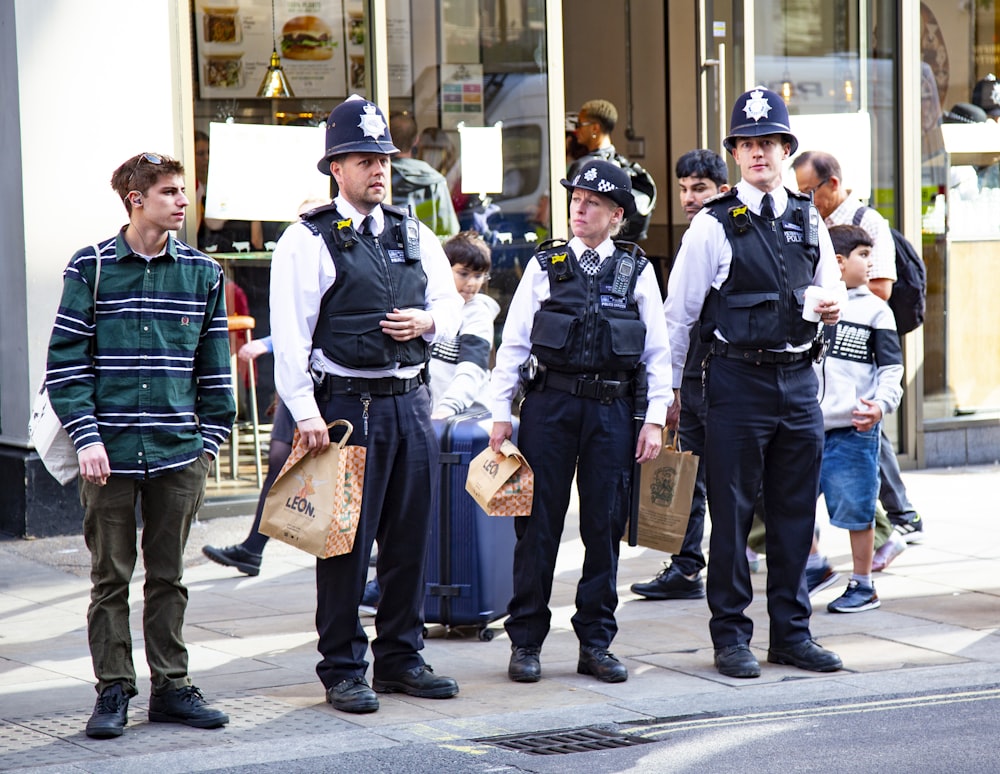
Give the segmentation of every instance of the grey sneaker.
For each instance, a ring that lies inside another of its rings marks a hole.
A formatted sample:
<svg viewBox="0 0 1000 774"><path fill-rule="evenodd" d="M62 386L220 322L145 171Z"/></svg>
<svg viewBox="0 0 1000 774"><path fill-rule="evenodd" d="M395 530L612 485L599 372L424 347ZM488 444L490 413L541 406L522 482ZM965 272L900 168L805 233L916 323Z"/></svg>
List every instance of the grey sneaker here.
<svg viewBox="0 0 1000 774"><path fill-rule="evenodd" d="M846 591L839 597L828 604L827 608L830 613L854 613L877 608L881 605L874 586L863 586L859 581L852 579L848 584Z"/></svg>

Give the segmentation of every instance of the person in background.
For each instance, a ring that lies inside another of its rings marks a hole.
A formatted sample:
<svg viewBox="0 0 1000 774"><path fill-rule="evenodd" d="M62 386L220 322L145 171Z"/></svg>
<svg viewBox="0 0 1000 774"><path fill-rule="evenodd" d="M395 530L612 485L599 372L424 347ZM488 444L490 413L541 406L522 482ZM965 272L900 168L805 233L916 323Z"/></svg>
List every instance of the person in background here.
<svg viewBox="0 0 1000 774"><path fill-rule="evenodd" d="M895 247L888 221L874 209L868 207L858 223L854 223L856 212L866 206L844 185L841 167L834 155L819 151L804 151L793 160L792 166L800 192L812 196L815 205L827 226L850 224L859 225L872 237L873 245L868 286L871 292L886 302L891 297L892 283L896 280ZM894 446L882 422L881 429L880 462L881 482L879 499L884 507L890 523L901 539L892 539L889 525L875 531L882 535L875 548L882 553L875 562L884 567L905 548L905 543L917 543L923 538L924 521L910 501L901 474ZM811 566L813 592L830 582L832 568ZM881 522L885 517L879 514L876 519Z"/></svg>
<svg viewBox="0 0 1000 774"><path fill-rule="evenodd" d="M458 219L452 202L448 184L445 176L429 164L413 155L417 140L417 123L410 113L397 113L390 116L390 133L399 144L400 152L392 157L392 202L403 209L412 204L414 214L438 236L451 236L459 232Z"/></svg>
<svg viewBox="0 0 1000 774"><path fill-rule="evenodd" d="M893 313L886 302L873 294L867 287L873 241L864 229L853 225L831 226L830 235L849 295L838 325L826 327L824 332L830 344L823 362L814 366L820 385L820 404L824 421L825 439L821 475L821 488L832 525L850 530L853 572L845 592L826 607L832 613L854 613L881 606L872 578L875 510L879 487L879 425L883 416L897 409L902 395L902 355Z"/></svg>
<svg viewBox="0 0 1000 774"><path fill-rule="evenodd" d="M80 460L80 496L84 511L83 534L91 556L91 600L87 616L88 637L99 697L85 730L89 738L121 737L130 699L138 694L130 628L129 586L137 559L137 502L142 514L141 544L144 569L143 636L152 685L148 721L180 723L199 728L217 728L229 722L228 715L210 706L190 679L183 627L189 593L183 584L184 550L192 523L203 501L207 472L236 419L229 360L224 281L220 265L172 236L170 232L182 227L188 205L181 163L164 155L141 152L115 169L110 184L125 207L130 221L115 236L76 253L65 270L63 291L48 350L46 382L52 405L74 443Z"/></svg>
<svg viewBox="0 0 1000 774"><path fill-rule="evenodd" d="M591 158L573 178L560 181L571 192L570 227L574 236L568 243L538 251L528 263L510 305L491 381L494 402L490 447L498 453L504 440L512 437L511 406L520 378L520 368L532 355L538 372L521 404L519 446L534 472L534 497L530 517L515 517L514 587L505 627L512 644L507 676L515 682L536 682L541 678L540 652L551 623L549 604L558 549L574 476L579 490L579 526L585 554L572 623L580 645L577 672L614 684L628 679L628 669L608 649L616 633L618 548L626 525L633 467L658 456L670 393L669 376L670 355L660 293L653 269L645 259L615 245L612 238L634 206L629 175L614 163ZM635 382L640 364L645 364L648 381L648 406L636 421Z"/></svg>
<svg viewBox="0 0 1000 774"><path fill-rule="evenodd" d="M424 371L430 345L453 337L459 328L462 304L439 241L430 229L383 201L388 193L391 155L398 153L381 110L373 103L354 94L331 111L326 130L326 150L317 168L335 179L339 193L331 204L312 210L284 232L273 254L270 299L276 390L295 421L304 447L318 454L330 445L329 421L348 419L355 429L350 441L367 448L362 513L351 553L316 561L318 649L322 658L316 668L330 705L346 713L367 713L379 709L377 693L401 692L421 698L446 699L460 690L454 679L437 675L421 656L424 565L440 450L430 417L430 396ZM377 573L383 587L375 622L373 679L370 687L366 679L368 639L358 616L372 545L378 539Z"/></svg>
<svg viewBox="0 0 1000 774"><path fill-rule="evenodd" d="M700 574L706 565L702 549L706 509L704 446L705 432L705 408L702 385L702 364L709 351L709 343L701 341L699 321L695 321L691 329L690 342L681 389L681 406L678 431L682 448L700 457L690 516L681 549L655 578L648 582L632 584L631 591L648 599L658 600L703 598L706 594ZM676 163L675 171L678 182L680 204L689 222L700 212L706 200L729 190L727 168L724 160L712 150L696 149L683 154Z"/></svg>
<svg viewBox="0 0 1000 774"><path fill-rule="evenodd" d="M460 413L477 404L485 406L485 391L489 381L489 362L495 336L494 322L500 310L496 301L481 291L489 277L491 262L490 250L480 234L474 231L463 231L444 243L444 251L450 263L456 288L464 301L461 324L457 336L450 340L431 344L429 367L431 378L432 418L443 419Z"/></svg>
<svg viewBox="0 0 1000 774"><path fill-rule="evenodd" d="M782 164L797 147L783 100L774 92L758 86L737 97L724 144L740 167L741 179L735 188L713 200L692 220L670 275L665 310L673 361L674 401L667 424L677 426L691 326L699 319L712 344L706 371L706 480L712 523L707 583L715 666L722 675L738 678L758 678L761 668L750 647L754 622L744 611L753 598L745 546L759 492L763 492L768 562L769 662L825 673L842 668L841 658L814 642L809 627L811 611L804 573L813 533L823 441L823 426L811 360L817 345L818 326L803 319L802 291L810 284L829 289L831 298L841 275L826 229L808 198L782 186ZM834 325L840 317L838 302L830 299L814 307L824 324Z"/></svg>

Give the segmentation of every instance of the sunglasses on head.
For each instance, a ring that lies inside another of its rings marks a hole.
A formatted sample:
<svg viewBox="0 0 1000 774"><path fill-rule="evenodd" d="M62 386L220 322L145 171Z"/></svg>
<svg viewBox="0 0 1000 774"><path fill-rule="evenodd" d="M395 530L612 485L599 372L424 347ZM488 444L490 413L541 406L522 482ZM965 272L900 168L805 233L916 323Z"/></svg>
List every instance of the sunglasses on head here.
<svg viewBox="0 0 1000 774"><path fill-rule="evenodd" d="M143 161L147 162L154 165L161 165L165 159L157 154L153 153L143 152L139 157L129 177L127 186L129 191L134 190L132 187L132 183L135 175Z"/></svg>

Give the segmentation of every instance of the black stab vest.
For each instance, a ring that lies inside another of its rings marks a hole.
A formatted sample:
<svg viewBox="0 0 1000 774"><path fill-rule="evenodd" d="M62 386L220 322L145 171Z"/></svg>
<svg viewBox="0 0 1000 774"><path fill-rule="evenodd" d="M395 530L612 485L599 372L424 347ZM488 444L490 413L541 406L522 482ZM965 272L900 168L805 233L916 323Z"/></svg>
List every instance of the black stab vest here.
<svg viewBox="0 0 1000 774"><path fill-rule="evenodd" d="M612 288L619 264L628 253L618 247L596 276L589 276L580 268L577 258L566 245L536 253L534 257L549 275L550 295L535 315L530 336L531 350L541 364L553 370L575 373L599 373L615 371L631 371L638 365L645 347L646 326L640 319L634 292L636 280L648 261L639 255L624 294L615 294Z"/></svg>
<svg viewBox="0 0 1000 774"><path fill-rule="evenodd" d="M721 287L710 291L702 315L702 338L717 329L727 341L738 347L783 350L786 344L796 346L811 342L817 333L817 325L804 320L802 314L805 289L812 283L819 260L819 246L808 244L811 203L808 196L788 191L788 205L780 218L770 221L753 213L737 197L734 189L710 200L705 206L723 226L733 252L729 275Z"/></svg>
<svg viewBox="0 0 1000 774"><path fill-rule="evenodd" d="M344 221L333 204L313 210L302 217L305 224L324 240L336 268L336 282L324 293L313 338L313 348L321 348L326 356L336 363L351 368L381 370L392 368L397 363L403 366L422 364L428 359L428 346L422 337L398 343L383 332L379 324L394 308L425 308L426 275L419 260L406 261L402 239L403 211L383 204L385 223L381 235L357 234L352 227L338 230L336 226ZM339 235L357 240L349 246Z"/></svg>

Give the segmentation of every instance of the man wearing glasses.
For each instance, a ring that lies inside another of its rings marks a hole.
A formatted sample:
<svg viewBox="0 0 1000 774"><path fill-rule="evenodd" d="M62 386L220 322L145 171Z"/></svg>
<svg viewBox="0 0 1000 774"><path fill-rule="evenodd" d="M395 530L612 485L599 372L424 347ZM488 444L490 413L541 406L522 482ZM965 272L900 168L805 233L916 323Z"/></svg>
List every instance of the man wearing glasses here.
<svg viewBox="0 0 1000 774"><path fill-rule="evenodd" d="M867 207L845 187L840 164L832 154L819 151L807 151L798 155L792 163L800 192L812 195L815 206L828 225L859 225L872 237L873 245L868 286L879 298L888 301L897 278L895 246L888 221L875 209ZM879 499L887 514L891 527L885 521L887 516L879 512L877 516L877 546L875 568L882 569L910 543L919 542L923 536L923 520L909 500L893 445L887 434L883 422L880 458L881 485ZM889 540L893 528L900 536ZM859 220L854 220L863 208L863 213Z"/></svg>
<svg viewBox="0 0 1000 774"><path fill-rule="evenodd" d="M235 421L222 271L217 263L169 234L182 226L188 204L181 163L165 156L145 152L133 157L114 170L110 184L128 211L129 223L114 236L76 253L63 273L64 286L48 350L46 382L53 407L73 441L79 456L85 539L92 556L92 588L88 619L88 636L99 695L85 732L95 739L122 736L129 700L137 694L129 621L129 585L137 559L136 502L141 502L143 563L145 567L143 633L152 686L148 715L150 722L175 722L206 729L228 724L228 715L210 706L188 676L188 655L182 634L188 592L182 583L183 554L191 523L203 500L207 471Z"/></svg>

